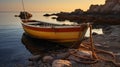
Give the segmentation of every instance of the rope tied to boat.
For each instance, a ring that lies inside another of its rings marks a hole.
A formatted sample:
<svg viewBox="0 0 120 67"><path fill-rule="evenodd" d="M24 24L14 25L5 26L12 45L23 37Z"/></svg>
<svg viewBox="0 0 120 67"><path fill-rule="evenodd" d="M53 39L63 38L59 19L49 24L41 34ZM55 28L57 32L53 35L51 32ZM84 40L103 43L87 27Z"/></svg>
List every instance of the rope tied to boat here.
<svg viewBox="0 0 120 67"><path fill-rule="evenodd" d="M89 24L90 30L90 38L88 39L90 39L88 43L84 44L84 46L80 46L76 51L69 52L69 55L66 57L69 57L71 55L76 57L83 60L78 61L74 59L71 60L75 61L79 63L90 64L98 63L97 62L102 60L103 61L108 62L112 62L116 67L120 67L120 63L117 63L115 59L116 58L114 54L104 50L98 49L96 49L93 42L92 31L92 26L93 25ZM91 58L82 56L76 54L78 50L79 51L81 48L92 52L92 54ZM104 58L98 55L100 53L101 54L102 53L107 54L112 57L112 60ZM69 60L69 59L68 58L68 60Z"/></svg>

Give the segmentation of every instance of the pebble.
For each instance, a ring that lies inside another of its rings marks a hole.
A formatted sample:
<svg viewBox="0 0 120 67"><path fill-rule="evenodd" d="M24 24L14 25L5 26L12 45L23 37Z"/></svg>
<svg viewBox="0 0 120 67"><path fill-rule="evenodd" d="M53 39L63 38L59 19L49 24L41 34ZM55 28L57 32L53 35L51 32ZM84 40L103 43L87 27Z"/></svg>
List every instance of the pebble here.
<svg viewBox="0 0 120 67"><path fill-rule="evenodd" d="M50 63L55 59L51 56L44 56L43 58L43 62Z"/></svg>
<svg viewBox="0 0 120 67"><path fill-rule="evenodd" d="M29 61L38 61L39 60L41 56L39 55L33 55L35 56L31 56L29 59Z"/></svg>
<svg viewBox="0 0 120 67"><path fill-rule="evenodd" d="M93 44L96 46L101 47L103 45L96 43L98 44Z"/></svg>
<svg viewBox="0 0 120 67"><path fill-rule="evenodd" d="M57 54L57 58L59 59L64 58L70 54L67 52L65 53L63 53Z"/></svg>
<svg viewBox="0 0 120 67"><path fill-rule="evenodd" d="M84 50L80 50L78 51L77 51L76 55L81 56L91 57L92 56L92 52L90 51Z"/></svg>
<svg viewBox="0 0 120 67"><path fill-rule="evenodd" d="M54 62L53 60L52 67L72 67L72 63L70 61L66 60L55 60Z"/></svg>

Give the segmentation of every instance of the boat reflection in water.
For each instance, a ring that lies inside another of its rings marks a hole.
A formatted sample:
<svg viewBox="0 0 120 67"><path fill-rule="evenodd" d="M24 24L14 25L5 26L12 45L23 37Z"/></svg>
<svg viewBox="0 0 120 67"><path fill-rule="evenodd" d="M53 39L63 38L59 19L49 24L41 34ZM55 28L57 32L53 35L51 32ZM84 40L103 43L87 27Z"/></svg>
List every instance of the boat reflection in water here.
<svg viewBox="0 0 120 67"><path fill-rule="evenodd" d="M48 53L53 51L53 52L57 50L62 50L63 48L67 48L57 43L52 42L44 40L36 39L37 38L32 38L24 33L23 34L22 39L21 40L24 45L25 45L26 49L27 49L34 55ZM52 45L51 46L51 44L52 44Z"/></svg>

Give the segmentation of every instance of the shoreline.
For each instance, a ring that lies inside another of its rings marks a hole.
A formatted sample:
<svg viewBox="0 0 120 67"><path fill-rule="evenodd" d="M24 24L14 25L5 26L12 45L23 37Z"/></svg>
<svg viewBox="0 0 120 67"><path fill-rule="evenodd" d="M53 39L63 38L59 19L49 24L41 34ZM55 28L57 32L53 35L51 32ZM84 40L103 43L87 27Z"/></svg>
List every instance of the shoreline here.
<svg viewBox="0 0 120 67"><path fill-rule="evenodd" d="M79 11L77 14L75 11L76 14L73 13L75 12L70 12L72 13L64 12L59 12L61 13L46 14L42 15L46 17L53 16L58 16L56 17L52 17L52 19L56 19L58 21L66 21L66 20L71 22L75 22L79 24L80 23L84 23L82 22L86 23L89 22L95 25L120 25L120 21L119 23L120 19L120 16L116 16L116 14L101 14L103 15L99 14L94 14L90 13L92 14L82 13L84 14L80 13L79 15Z"/></svg>
<svg viewBox="0 0 120 67"><path fill-rule="evenodd" d="M92 65L90 64L89 64L85 65L87 64L78 63L74 61L70 60L65 60L61 58L64 58L68 53L68 51L75 50L77 49L63 48L62 50L52 51L53 52L49 51L48 52L48 53L43 54L45 55L38 54L40 55L34 55L29 58L29 61L28 66L32 66L45 67L43 66L52 67L59 67L57 66L62 67L72 67L70 66L74 67L78 67L82 66L83 67L87 67L91 66ZM107 27L104 27L103 30L104 34L102 35L93 35L94 43L94 44L97 49L101 49L109 52L114 54L116 58L115 59L117 63L120 63L120 51L119 53L120 49L120 44L119 46L120 42L120 38L119 40L120 36L120 31L117 30L120 30L120 25L111 25ZM101 61L103 62L99 62L94 64L91 64L95 66L101 66L99 65L110 67L114 67L116 66L112 63L108 62ZM105 56L106 58L110 56L111 55L107 55ZM89 40L88 38L87 40L83 41L85 42ZM76 58L72 57L74 59ZM77 60L78 60L80 59L75 59Z"/></svg>

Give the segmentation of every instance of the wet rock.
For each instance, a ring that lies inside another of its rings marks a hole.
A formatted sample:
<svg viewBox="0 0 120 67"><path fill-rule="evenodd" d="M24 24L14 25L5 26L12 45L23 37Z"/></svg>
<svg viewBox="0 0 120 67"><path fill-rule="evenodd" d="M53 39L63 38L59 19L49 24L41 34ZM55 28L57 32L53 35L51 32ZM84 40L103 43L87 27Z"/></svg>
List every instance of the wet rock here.
<svg viewBox="0 0 120 67"><path fill-rule="evenodd" d="M98 44L93 44L96 46L101 47L103 45L96 43Z"/></svg>
<svg viewBox="0 0 120 67"><path fill-rule="evenodd" d="M72 65L70 61L66 60L55 60L54 62L53 60L52 67L72 67Z"/></svg>
<svg viewBox="0 0 120 67"><path fill-rule="evenodd" d="M43 62L51 63L54 59L52 56L44 56L43 58Z"/></svg>
<svg viewBox="0 0 120 67"><path fill-rule="evenodd" d="M29 61L37 61L42 57L39 55L35 55L31 57L30 56Z"/></svg>
<svg viewBox="0 0 120 67"><path fill-rule="evenodd" d="M78 61L79 63L80 59L79 58L72 55L68 57L69 60L74 61Z"/></svg>
<svg viewBox="0 0 120 67"><path fill-rule="evenodd" d="M29 60L28 66L34 66L34 62L30 61Z"/></svg>
<svg viewBox="0 0 120 67"><path fill-rule="evenodd" d="M72 63L72 67L81 67L77 65L79 64L74 61L69 61Z"/></svg>
<svg viewBox="0 0 120 67"><path fill-rule="evenodd" d="M42 16L47 16L45 17L50 16L51 16L51 14L45 14Z"/></svg>
<svg viewBox="0 0 120 67"><path fill-rule="evenodd" d="M92 56L92 52L90 51L83 50L79 50L77 53L77 54L82 56L91 57Z"/></svg>
<svg viewBox="0 0 120 67"><path fill-rule="evenodd" d="M89 9L88 8L88 12L96 13L100 13L113 14L119 14L120 12L120 1L118 0L106 0L105 3L106 4L100 5L91 5Z"/></svg>
<svg viewBox="0 0 120 67"><path fill-rule="evenodd" d="M52 19L57 19L57 17L52 17Z"/></svg>
<svg viewBox="0 0 120 67"><path fill-rule="evenodd" d="M70 13L73 15L80 15L84 13L85 12L81 9L76 9L72 12Z"/></svg>
<svg viewBox="0 0 120 67"><path fill-rule="evenodd" d="M80 50L72 49L68 51L73 52L75 51L76 53L74 54L82 56L91 57L92 53L93 52L85 50L79 49Z"/></svg>
<svg viewBox="0 0 120 67"><path fill-rule="evenodd" d="M91 51L86 51L86 50L79 50L76 53L72 54L67 58L72 61L80 62L82 59L80 59L79 57L86 57L86 58L90 58L92 56L92 52ZM78 57L78 56L80 56Z"/></svg>
<svg viewBox="0 0 120 67"><path fill-rule="evenodd" d="M32 16L32 14L25 11L24 12L20 12L19 18L20 17L22 19L30 19Z"/></svg>
<svg viewBox="0 0 120 67"><path fill-rule="evenodd" d="M97 33L93 32L92 35L97 35Z"/></svg>
<svg viewBox="0 0 120 67"><path fill-rule="evenodd" d="M63 53L57 54L57 58L60 59L60 58L64 58L70 54L67 52L65 53Z"/></svg>

